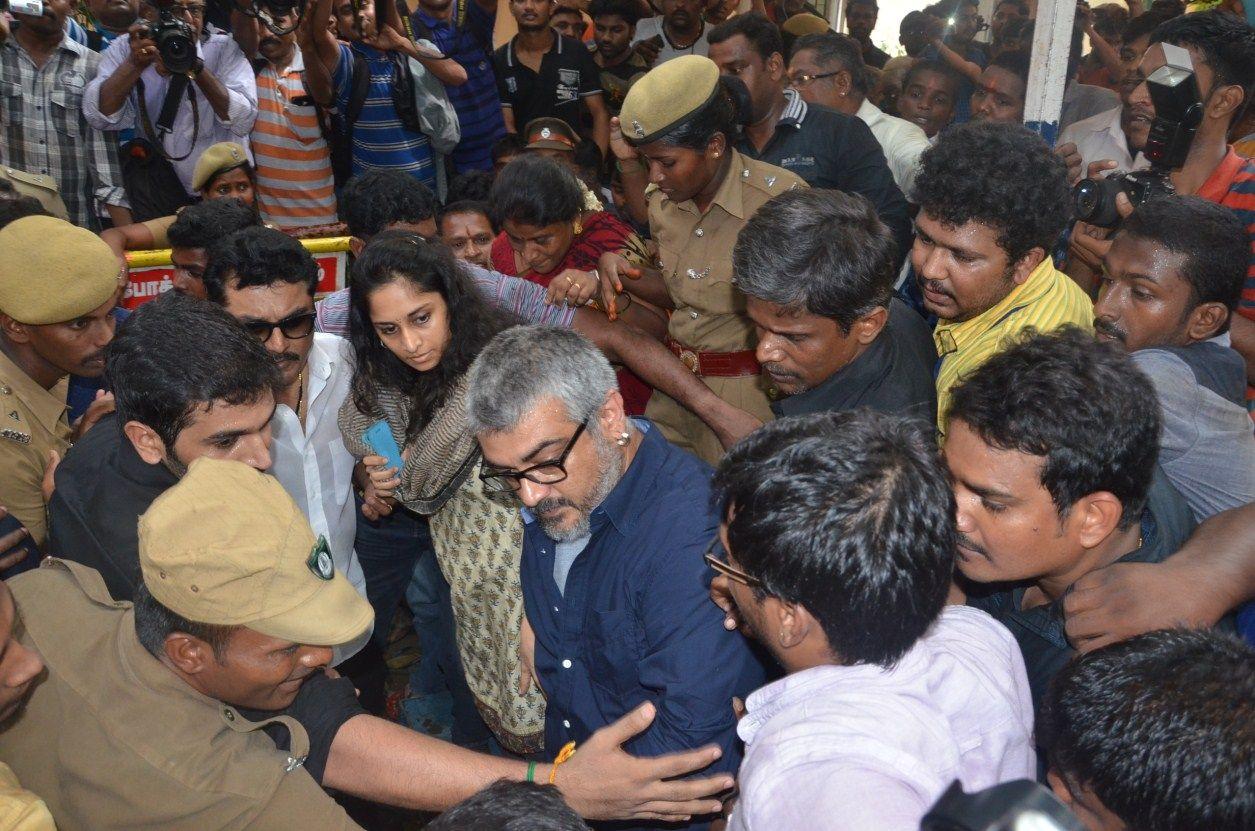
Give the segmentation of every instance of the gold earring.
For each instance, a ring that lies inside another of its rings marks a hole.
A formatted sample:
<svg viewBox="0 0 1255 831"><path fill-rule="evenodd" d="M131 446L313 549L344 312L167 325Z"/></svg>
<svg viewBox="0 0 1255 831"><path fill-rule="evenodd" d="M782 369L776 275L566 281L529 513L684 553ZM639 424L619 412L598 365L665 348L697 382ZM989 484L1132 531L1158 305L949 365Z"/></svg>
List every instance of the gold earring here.
<svg viewBox="0 0 1255 831"><path fill-rule="evenodd" d="M581 220L577 219L573 223L573 232L576 237L582 234L584 229Z"/></svg>

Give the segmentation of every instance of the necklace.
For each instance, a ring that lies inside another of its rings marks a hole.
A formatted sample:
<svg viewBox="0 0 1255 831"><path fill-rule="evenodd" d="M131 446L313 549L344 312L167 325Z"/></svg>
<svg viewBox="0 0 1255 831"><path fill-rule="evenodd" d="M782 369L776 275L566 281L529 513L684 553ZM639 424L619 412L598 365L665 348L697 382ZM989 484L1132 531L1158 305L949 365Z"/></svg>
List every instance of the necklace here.
<svg viewBox="0 0 1255 831"><path fill-rule="evenodd" d="M298 417L298 420L303 418L302 411L304 386L303 383L303 370L298 373L298 394L295 411Z"/></svg>

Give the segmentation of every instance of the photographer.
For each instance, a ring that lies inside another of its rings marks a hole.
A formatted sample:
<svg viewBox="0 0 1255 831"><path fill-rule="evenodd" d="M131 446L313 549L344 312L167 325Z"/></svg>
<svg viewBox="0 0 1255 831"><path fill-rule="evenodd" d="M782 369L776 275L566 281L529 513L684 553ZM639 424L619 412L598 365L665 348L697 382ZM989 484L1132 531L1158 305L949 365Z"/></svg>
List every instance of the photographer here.
<svg viewBox="0 0 1255 831"><path fill-rule="evenodd" d="M246 146L258 112L255 78L252 68L229 34L203 32L206 5L200 0L162 0L163 10L148 2L142 8L144 20L131 26L127 39L118 38L103 55L97 76L89 83L83 97L83 111L89 123L99 129L136 128L140 137L159 146L186 192L185 202L191 202L193 170L202 152L216 142L235 141ZM171 88L178 86L165 62L177 57L180 35L188 35L196 55L187 74L191 77L175 114L169 135L159 135L154 125ZM174 23L183 23L183 32L176 33ZM128 195L134 183L127 179Z"/></svg>
<svg viewBox="0 0 1255 831"><path fill-rule="evenodd" d="M1232 124L1243 116L1255 87L1255 29L1233 15L1218 10L1174 18L1163 23L1151 35L1152 42L1137 70L1143 80L1167 63L1165 45L1182 47L1188 52L1202 103L1202 116L1183 164L1167 176L1176 195L1196 195L1235 211L1251 235L1255 238L1255 212L1250 195L1255 186L1255 161L1239 156L1228 143L1227 134ZM1071 236L1069 274L1084 286L1101 270L1101 260L1111 246L1109 229L1078 222ZM1255 380L1255 251L1253 247L1241 302L1231 324L1232 345L1246 360L1248 385ZM1135 207L1123 193L1116 200L1121 216L1128 216ZM1110 160L1090 165L1089 175L1117 166ZM1255 399L1255 388L1247 386L1247 405ZM1144 81L1137 94L1146 86Z"/></svg>

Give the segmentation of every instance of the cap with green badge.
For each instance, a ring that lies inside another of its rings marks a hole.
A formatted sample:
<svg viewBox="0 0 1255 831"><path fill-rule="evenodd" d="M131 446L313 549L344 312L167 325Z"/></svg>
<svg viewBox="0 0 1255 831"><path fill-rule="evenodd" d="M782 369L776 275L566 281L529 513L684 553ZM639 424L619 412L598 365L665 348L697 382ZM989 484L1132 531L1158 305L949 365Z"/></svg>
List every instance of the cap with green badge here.
<svg viewBox="0 0 1255 831"><path fill-rule="evenodd" d="M619 115L621 129L625 138L634 145L647 144L684 124L700 111L714 98L719 88L719 70L716 64L707 57L696 55L686 55L669 60L648 72L634 84L628 92Z"/></svg>
<svg viewBox="0 0 1255 831"><path fill-rule="evenodd" d="M195 460L182 480L159 497L139 520L139 558L145 586L158 602L190 621L223 626L243 626L266 635L304 645L333 646L349 643L366 633L373 620L372 608L336 568L325 537L315 536L302 512L276 479L239 462L203 458Z"/></svg>
<svg viewBox="0 0 1255 831"><path fill-rule="evenodd" d="M93 233L63 220L44 216L28 216L12 222L0 230L0 311L19 322L30 325L43 325L71 321L84 316L108 302L118 290L123 266L108 245Z"/></svg>
<svg viewBox="0 0 1255 831"><path fill-rule="evenodd" d="M247 152L243 146L234 142L221 142L208 147L197 160L192 177L192 186L194 190L201 191L217 176L232 169L249 164Z"/></svg>

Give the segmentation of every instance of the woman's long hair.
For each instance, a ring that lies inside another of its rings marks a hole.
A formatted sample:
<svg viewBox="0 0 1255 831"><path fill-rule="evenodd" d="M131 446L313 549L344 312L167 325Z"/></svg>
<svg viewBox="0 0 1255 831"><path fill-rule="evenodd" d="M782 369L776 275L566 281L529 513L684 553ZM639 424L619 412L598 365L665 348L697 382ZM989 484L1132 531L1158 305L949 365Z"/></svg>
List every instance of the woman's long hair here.
<svg viewBox="0 0 1255 831"><path fill-rule="evenodd" d="M374 237L353 265L350 293L350 341L354 349L356 365L352 385L353 403L360 411L374 417L384 417L375 399L375 391L384 388L399 390L410 398L411 405L406 432L407 440L412 440L442 404L478 354L497 333L521 322L488 301L478 288L471 276L444 246L407 231L386 231ZM384 345L372 325L368 300L375 290L394 281L407 281L416 291L440 293L448 308L449 342L436 368L420 373L403 362Z"/></svg>

